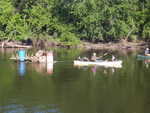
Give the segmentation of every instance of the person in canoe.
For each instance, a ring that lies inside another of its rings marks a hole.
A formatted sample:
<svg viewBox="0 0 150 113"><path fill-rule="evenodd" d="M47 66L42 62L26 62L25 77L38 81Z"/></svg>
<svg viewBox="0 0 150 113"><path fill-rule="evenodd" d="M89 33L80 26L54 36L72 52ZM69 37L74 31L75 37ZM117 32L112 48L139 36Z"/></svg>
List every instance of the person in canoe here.
<svg viewBox="0 0 150 113"><path fill-rule="evenodd" d="M91 56L91 61L94 61L95 62L101 58L99 57L97 57L95 52L94 54L93 52L92 58Z"/></svg>
<svg viewBox="0 0 150 113"><path fill-rule="evenodd" d="M77 60L82 61L88 61L90 60L86 57L81 58L80 55Z"/></svg>
<svg viewBox="0 0 150 113"><path fill-rule="evenodd" d="M113 54L111 60L114 61L116 60L116 58Z"/></svg>
<svg viewBox="0 0 150 113"><path fill-rule="evenodd" d="M149 49L150 48L146 48L144 53L146 57L147 56L150 56Z"/></svg>

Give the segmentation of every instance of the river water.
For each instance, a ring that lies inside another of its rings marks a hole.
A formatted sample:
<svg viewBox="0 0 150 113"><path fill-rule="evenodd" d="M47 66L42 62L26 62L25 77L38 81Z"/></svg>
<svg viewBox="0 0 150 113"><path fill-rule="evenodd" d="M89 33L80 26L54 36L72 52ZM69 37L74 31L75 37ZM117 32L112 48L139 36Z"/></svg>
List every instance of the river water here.
<svg viewBox="0 0 150 113"><path fill-rule="evenodd" d="M64 49L58 49L54 50L54 59L58 61L53 65L48 66L43 64L25 63L19 63L12 61L8 59L16 50L9 49L3 50L1 48L0 53L0 113L150 113L149 105L150 107L150 65L146 62L137 60L136 55L140 52L110 52L116 55L118 59L123 60L122 68L118 68L92 67L77 67L73 66L73 60L79 56L85 56L89 57L93 52L95 52L99 55L103 54L107 51L86 51L78 50L74 49L70 50ZM29 52L33 52L36 50L32 50Z"/></svg>

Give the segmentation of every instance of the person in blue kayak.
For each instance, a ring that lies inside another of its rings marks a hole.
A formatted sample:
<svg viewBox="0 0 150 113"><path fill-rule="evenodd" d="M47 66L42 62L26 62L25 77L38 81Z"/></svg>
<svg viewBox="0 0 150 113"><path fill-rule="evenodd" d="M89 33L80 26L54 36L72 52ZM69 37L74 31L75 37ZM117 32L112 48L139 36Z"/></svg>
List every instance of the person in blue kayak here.
<svg viewBox="0 0 150 113"><path fill-rule="evenodd" d="M23 49L22 49L18 50L17 54L18 52L18 57L19 61L25 61L26 59L26 51Z"/></svg>
<svg viewBox="0 0 150 113"><path fill-rule="evenodd" d="M144 53L146 56L150 56L149 49L150 48L146 48Z"/></svg>

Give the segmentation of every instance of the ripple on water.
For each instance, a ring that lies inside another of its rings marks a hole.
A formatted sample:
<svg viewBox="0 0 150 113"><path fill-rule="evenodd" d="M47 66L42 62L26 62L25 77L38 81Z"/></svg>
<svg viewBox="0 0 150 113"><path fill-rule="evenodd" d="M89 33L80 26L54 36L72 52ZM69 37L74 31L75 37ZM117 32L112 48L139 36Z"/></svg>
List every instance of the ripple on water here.
<svg viewBox="0 0 150 113"><path fill-rule="evenodd" d="M0 112L5 113L63 113L61 112L60 111L58 107L57 109L57 105L52 104L54 105L39 105L31 107L25 107L24 105L18 104L9 104L11 105L1 106L0 107Z"/></svg>

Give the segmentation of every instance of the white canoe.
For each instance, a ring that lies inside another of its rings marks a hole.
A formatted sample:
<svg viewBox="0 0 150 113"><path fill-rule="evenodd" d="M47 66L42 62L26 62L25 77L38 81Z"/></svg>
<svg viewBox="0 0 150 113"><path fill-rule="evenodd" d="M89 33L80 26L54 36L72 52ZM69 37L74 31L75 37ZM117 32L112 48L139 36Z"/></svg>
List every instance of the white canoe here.
<svg viewBox="0 0 150 113"><path fill-rule="evenodd" d="M74 62L74 66L89 66L94 65L106 67L110 67L121 68L122 66L122 61L121 60L115 61L99 61L95 62L89 61L81 61L75 60Z"/></svg>

